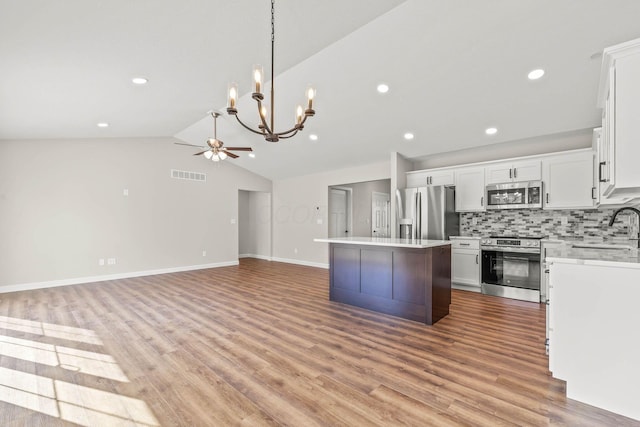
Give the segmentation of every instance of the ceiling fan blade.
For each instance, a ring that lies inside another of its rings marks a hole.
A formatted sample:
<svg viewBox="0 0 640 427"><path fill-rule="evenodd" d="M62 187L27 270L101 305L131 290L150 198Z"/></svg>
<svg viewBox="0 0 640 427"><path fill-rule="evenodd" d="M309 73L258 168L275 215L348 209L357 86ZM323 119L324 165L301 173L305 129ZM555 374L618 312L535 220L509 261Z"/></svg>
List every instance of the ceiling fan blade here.
<svg viewBox="0 0 640 427"><path fill-rule="evenodd" d="M206 150L193 154L194 156L201 155L211 150L206 149L208 150Z"/></svg>
<svg viewBox="0 0 640 427"><path fill-rule="evenodd" d="M226 147L225 145L224 149L227 150L244 151L253 151L251 147Z"/></svg>
<svg viewBox="0 0 640 427"><path fill-rule="evenodd" d="M176 142L173 144L180 145L189 146L193 147L202 148L206 148L206 147L198 145L191 144L185 143Z"/></svg>
<svg viewBox="0 0 640 427"><path fill-rule="evenodd" d="M229 157L234 158L234 159L239 157L239 156L233 153L229 152L225 150L223 150Z"/></svg>

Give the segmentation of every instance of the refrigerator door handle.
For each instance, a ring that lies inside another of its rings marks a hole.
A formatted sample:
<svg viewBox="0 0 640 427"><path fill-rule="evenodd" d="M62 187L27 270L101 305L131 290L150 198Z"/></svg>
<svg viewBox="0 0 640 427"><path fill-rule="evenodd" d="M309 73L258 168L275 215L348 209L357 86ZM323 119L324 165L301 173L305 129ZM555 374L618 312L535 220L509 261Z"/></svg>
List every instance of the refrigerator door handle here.
<svg viewBox="0 0 640 427"><path fill-rule="evenodd" d="M414 216L415 220L415 224L413 236L414 239L420 239L422 234L421 229L422 223L421 225L422 205L421 194L419 190L416 193L416 200L415 207L416 211Z"/></svg>

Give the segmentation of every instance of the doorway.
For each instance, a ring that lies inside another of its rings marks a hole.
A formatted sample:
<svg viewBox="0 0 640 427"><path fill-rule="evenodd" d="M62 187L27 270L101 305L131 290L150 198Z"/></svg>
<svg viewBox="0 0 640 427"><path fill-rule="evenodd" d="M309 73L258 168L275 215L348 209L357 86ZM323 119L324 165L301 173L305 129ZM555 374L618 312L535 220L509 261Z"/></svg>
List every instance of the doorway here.
<svg viewBox="0 0 640 427"><path fill-rule="evenodd" d="M329 187L329 215L328 219L329 237L347 237L351 235L350 233L352 220L352 188L334 187Z"/></svg>
<svg viewBox="0 0 640 427"><path fill-rule="evenodd" d="M390 237L390 194L388 193L372 192L371 221L371 237Z"/></svg>
<svg viewBox="0 0 640 427"><path fill-rule="evenodd" d="M238 190L238 258L244 258L248 257L269 260L271 260L271 193L265 192Z"/></svg>

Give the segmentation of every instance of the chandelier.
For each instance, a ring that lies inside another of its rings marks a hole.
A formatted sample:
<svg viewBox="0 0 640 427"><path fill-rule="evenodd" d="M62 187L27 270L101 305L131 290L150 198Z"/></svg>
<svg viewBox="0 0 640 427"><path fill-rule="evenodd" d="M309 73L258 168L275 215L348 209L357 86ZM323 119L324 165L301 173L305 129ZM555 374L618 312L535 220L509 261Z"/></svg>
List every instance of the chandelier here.
<svg viewBox="0 0 640 427"><path fill-rule="evenodd" d="M270 100L270 112L268 112L266 106L263 104L264 96L262 92L264 75L262 66L258 65L254 66L253 72L254 90L252 97L257 103L259 119L257 130L244 123L239 117L236 106L238 98L238 87L236 83L229 84L228 96L227 113L234 116L243 127L252 132L263 136L268 142L276 142L280 139L291 138L303 129L305 123L308 117L314 116L315 112L312 105L315 95L315 91L312 87L308 87L306 91L307 101L307 107L304 111L299 104L296 109L296 117L294 126L288 130L284 131L276 132L274 128L274 88L275 84L274 67L275 22L274 15L274 6L275 0L271 0L271 77Z"/></svg>

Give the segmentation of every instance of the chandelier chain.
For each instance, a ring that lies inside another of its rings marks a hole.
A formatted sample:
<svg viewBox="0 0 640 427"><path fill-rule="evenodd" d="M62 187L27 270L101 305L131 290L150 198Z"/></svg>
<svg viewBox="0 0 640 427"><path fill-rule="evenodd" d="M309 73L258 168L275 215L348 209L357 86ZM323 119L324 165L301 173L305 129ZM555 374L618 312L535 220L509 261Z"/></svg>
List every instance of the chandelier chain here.
<svg viewBox="0 0 640 427"><path fill-rule="evenodd" d="M274 107L275 102L274 99L275 74L274 73L274 60L275 38L275 0L271 0L271 79L270 104L271 110L270 121L271 131L274 132L274 118L275 114Z"/></svg>

